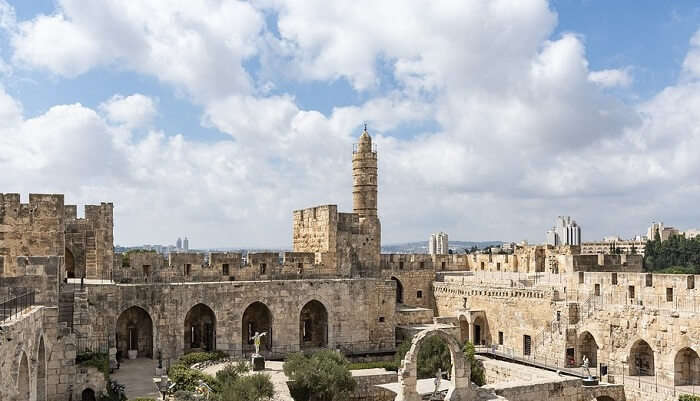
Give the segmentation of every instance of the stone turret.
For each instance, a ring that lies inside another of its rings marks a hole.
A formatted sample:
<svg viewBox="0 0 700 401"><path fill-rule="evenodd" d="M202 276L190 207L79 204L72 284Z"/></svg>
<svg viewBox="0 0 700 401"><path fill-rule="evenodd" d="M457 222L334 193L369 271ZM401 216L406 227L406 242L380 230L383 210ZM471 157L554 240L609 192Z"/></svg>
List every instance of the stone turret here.
<svg viewBox="0 0 700 401"><path fill-rule="evenodd" d="M356 238L355 248L357 253L358 266L362 273L370 275L379 272L380 267L381 227L377 212L377 186L378 182L377 163L377 153L372 144L372 140L365 125L364 130L359 139L359 143L354 147L352 163L353 167L353 212L359 216L359 234Z"/></svg>

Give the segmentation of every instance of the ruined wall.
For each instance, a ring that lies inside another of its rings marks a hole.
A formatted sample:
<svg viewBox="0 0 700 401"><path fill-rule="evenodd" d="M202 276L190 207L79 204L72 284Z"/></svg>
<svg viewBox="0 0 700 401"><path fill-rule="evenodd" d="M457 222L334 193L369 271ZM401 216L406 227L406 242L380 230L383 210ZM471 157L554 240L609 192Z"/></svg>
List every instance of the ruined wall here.
<svg viewBox="0 0 700 401"><path fill-rule="evenodd" d="M71 263L67 263L66 276L79 278L84 276L89 279L111 279L114 255L113 246L113 203L103 203L99 205L85 205L85 218L77 218L77 207L73 205L65 205L64 209L65 223L65 235L66 257Z"/></svg>

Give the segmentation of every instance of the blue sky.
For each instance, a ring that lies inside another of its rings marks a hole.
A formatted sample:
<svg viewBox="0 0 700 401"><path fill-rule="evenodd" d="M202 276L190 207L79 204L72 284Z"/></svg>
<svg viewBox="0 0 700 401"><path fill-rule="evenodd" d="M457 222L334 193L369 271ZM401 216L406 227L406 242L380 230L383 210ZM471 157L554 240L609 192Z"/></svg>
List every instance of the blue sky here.
<svg viewBox="0 0 700 401"><path fill-rule="evenodd" d="M380 208L387 242L421 239L434 231L449 231L452 238L468 240L540 240L556 214L572 214L584 228L584 238L641 233L652 219L685 228L700 226L700 216L679 211L699 194L678 191L678 183L694 180L695 160L683 152L694 145L696 125L691 116L674 114L694 103L697 77L694 36L700 27L700 5L692 1L595 1L555 0L447 2L435 8L420 2L376 5L369 14L361 4L296 2L269 4L231 2L170 6L165 2L121 2L106 0L86 6L75 0L0 2L7 18L0 33L0 58L7 67L0 75L6 115L18 117L8 128L3 144L12 151L3 163L28 179L5 177L2 192L65 192L69 203L112 201L117 205L116 241L126 244L172 242L171 237L188 235L203 246L288 246L291 209L322 203L337 203L345 210L351 208L348 149L366 120L381 151ZM669 188L665 196L647 200L648 187ZM83 146L48 145L61 137ZM611 210L611 216L600 216L600 210ZM145 212L154 205L163 211Z"/></svg>

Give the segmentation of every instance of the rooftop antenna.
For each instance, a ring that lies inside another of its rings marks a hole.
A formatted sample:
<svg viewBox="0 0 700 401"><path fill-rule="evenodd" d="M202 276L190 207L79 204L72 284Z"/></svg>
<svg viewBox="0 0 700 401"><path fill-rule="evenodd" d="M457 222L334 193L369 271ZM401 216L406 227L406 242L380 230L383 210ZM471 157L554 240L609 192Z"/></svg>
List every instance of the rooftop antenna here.
<svg viewBox="0 0 700 401"><path fill-rule="evenodd" d="M366 133L367 129L367 124L365 120L364 125L364 130Z"/></svg>

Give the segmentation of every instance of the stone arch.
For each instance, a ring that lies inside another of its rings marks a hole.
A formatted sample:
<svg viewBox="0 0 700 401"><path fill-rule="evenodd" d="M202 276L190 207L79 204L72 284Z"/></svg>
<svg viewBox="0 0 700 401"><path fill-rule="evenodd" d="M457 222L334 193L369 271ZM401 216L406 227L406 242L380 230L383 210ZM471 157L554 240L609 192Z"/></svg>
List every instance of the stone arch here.
<svg viewBox="0 0 700 401"><path fill-rule="evenodd" d="M322 348L328 346L328 331L329 327L328 320L328 312L324 304L317 300L313 299L305 304L302 308L299 315L299 339L300 349L305 349Z"/></svg>
<svg viewBox="0 0 700 401"><path fill-rule="evenodd" d="M47 395L47 367L46 348L43 335L39 337L39 340L36 355L36 373L37 371L36 380L36 401L46 401Z"/></svg>
<svg viewBox="0 0 700 401"><path fill-rule="evenodd" d="M460 331L460 343L464 343L470 339L469 332L469 326L470 326L466 316L464 315L460 315L458 319Z"/></svg>
<svg viewBox="0 0 700 401"><path fill-rule="evenodd" d="M75 259L72 251L65 247L64 261L65 277L70 278L76 278Z"/></svg>
<svg viewBox="0 0 700 401"><path fill-rule="evenodd" d="M674 358L674 385L678 386L689 385L696 385L700 384L700 358L695 350L689 347L685 347L677 352Z"/></svg>
<svg viewBox="0 0 700 401"><path fill-rule="evenodd" d="M208 306L202 303L198 303L191 308L186 315L184 322L184 352L197 351L210 351L216 349L216 317L212 309Z"/></svg>
<svg viewBox="0 0 700 401"><path fill-rule="evenodd" d="M273 316L268 306L264 303L256 300L247 306L242 316L242 324L241 329L243 349L244 353L254 351L254 344L251 338L256 332L266 332L267 334L262 338L260 350L262 354L265 351L272 352L273 336Z"/></svg>
<svg viewBox="0 0 700 401"><path fill-rule="evenodd" d="M490 338L490 332L488 326L488 321L485 316L479 315L473 319L472 328L473 334L471 338L475 346L476 345L489 345L491 341Z"/></svg>
<svg viewBox="0 0 700 401"><path fill-rule="evenodd" d="M390 279L396 283L396 301L395 299L396 304L403 304L404 302L404 291L403 286L401 282L397 277L393 276Z"/></svg>
<svg viewBox="0 0 700 401"><path fill-rule="evenodd" d="M470 377L471 373L469 364L465 358L460 345L456 339L445 331L435 328L430 328L420 332L414 336L409 350L402 361L398 374L399 380L399 393L395 400L400 401L420 401L422 397L418 394L417 387L417 375L418 353L421 346L426 339L433 336L438 336L447 344L451 357L452 368L450 377L451 385L444 400L461 401L471 400L472 391L471 390Z"/></svg>
<svg viewBox="0 0 700 401"><path fill-rule="evenodd" d="M148 312L144 309L138 306L131 306L122 312L117 319L116 328L117 352L119 352L122 358L126 358L129 354L128 350L135 350L138 357L142 357L153 358L153 325L152 320Z"/></svg>
<svg viewBox="0 0 700 401"><path fill-rule="evenodd" d="M589 366L592 368L596 368L599 348L598 344L593 334L589 331L583 331L580 335L578 339L577 354L577 363L579 367L583 362L583 357L586 356L589 361Z"/></svg>
<svg viewBox="0 0 700 401"><path fill-rule="evenodd" d="M612 397L604 395L602 395L595 398L594 401L615 401Z"/></svg>
<svg viewBox="0 0 700 401"><path fill-rule="evenodd" d="M30 378L29 363L28 358L26 352L22 351L20 355L19 366L18 370L16 388L17 388L18 400L30 400Z"/></svg>
<svg viewBox="0 0 700 401"><path fill-rule="evenodd" d="M630 348L628 359L629 373L630 376L654 376L655 372L654 365L654 352L648 343L642 339L637 339Z"/></svg>
<svg viewBox="0 0 700 401"><path fill-rule="evenodd" d="M84 389L81 393L81 401L96 401L95 391L89 387Z"/></svg>

